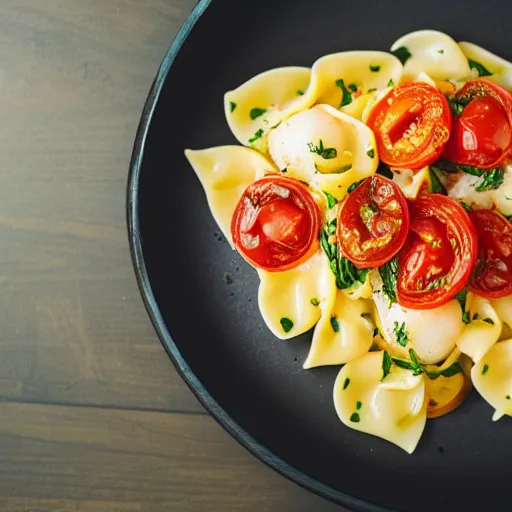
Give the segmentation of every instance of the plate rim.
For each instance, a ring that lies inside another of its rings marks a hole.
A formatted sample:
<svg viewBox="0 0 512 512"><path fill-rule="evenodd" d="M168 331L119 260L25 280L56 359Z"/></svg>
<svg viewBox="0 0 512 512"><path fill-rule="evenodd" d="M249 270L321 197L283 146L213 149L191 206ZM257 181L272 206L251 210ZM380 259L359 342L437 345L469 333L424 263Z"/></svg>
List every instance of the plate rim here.
<svg viewBox="0 0 512 512"><path fill-rule="evenodd" d="M228 414L210 394L192 370L184 358L166 326L154 296L144 260L138 210L139 202L139 182L145 151L147 137L163 86L176 57L195 24L214 0L199 0L179 30L163 59L147 96L136 133L130 162L127 182L126 217L131 258L139 290L146 309L159 340L180 376L201 404L208 412L237 442L258 459L283 476L307 490L338 504L346 506L361 512L392 512L390 509L368 502L337 490L300 471L268 449L250 435L235 421Z"/></svg>

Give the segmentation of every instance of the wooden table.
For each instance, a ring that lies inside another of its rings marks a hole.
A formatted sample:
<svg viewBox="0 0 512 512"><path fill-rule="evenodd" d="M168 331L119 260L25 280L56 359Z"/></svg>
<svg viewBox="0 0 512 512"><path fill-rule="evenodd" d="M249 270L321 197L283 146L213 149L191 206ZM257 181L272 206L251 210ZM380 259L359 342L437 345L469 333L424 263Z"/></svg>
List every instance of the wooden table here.
<svg viewBox="0 0 512 512"><path fill-rule="evenodd" d="M0 5L0 158L1 162L0 211L1 276L0 319L0 510L6 512L38 512L283 511L328 511L341 510L284 479L245 451L206 413L174 371L150 324L137 289L129 253L125 221L125 187L131 150L142 106L159 64L175 34L194 5L194 0L1 0Z"/></svg>

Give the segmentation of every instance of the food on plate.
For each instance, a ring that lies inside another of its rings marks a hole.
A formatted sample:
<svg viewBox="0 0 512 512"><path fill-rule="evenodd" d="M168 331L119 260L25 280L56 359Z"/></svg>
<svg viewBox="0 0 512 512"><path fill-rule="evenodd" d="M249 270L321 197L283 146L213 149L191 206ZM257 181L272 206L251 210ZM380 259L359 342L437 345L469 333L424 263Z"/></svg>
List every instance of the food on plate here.
<svg viewBox="0 0 512 512"><path fill-rule="evenodd" d="M311 345L303 369L325 366L341 366L333 388L334 406L342 424L384 439L412 454L418 443L428 420L446 415L461 406L473 387L495 410L494 421L512 412L512 64L469 42L458 43L439 31L423 30L402 36L386 51L344 51L319 58L311 67L286 67L265 71L224 95L224 108L228 125L241 146L224 146L184 152L203 186L211 212L228 241L259 276L258 304L264 321L276 338L289 339L313 329Z"/></svg>

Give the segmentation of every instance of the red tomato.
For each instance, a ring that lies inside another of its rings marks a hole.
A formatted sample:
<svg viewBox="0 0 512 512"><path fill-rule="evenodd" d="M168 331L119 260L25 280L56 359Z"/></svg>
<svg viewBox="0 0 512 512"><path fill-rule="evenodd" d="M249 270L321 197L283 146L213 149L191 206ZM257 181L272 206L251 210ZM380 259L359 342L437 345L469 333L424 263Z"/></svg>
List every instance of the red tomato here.
<svg viewBox="0 0 512 512"><path fill-rule="evenodd" d="M453 199L437 194L425 194L409 204L411 218L409 236L399 256L399 267L397 281L397 300L404 307L414 309L432 309L443 305L455 296L465 285L475 264L478 249L476 233L468 215L462 206Z"/></svg>
<svg viewBox="0 0 512 512"><path fill-rule="evenodd" d="M398 186L390 180L380 175L374 175L363 182L351 193L341 206L337 221L337 238L341 254L353 263L357 268L373 268L383 265L394 257L405 243L409 227L409 213L406 199Z"/></svg>
<svg viewBox="0 0 512 512"><path fill-rule="evenodd" d="M232 218L231 231L234 244L242 256L252 265L270 271L284 271L298 266L312 255L318 249L318 235L321 224L321 215L320 210L307 186L296 180L279 176L266 176L248 186L236 207Z"/></svg>
<svg viewBox="0 0 512 512"><path fill-rule="evenodd" d="M479 244L478 258L475 269L469 282L468 288L477 295L490 299L497 299L512 294L512 224L497 211L485 210L470 211L471 220L476 228Z"/></svg>
<svg viewBox="0 0 512 512"><path fill-rule="evenodd" d="M373 130L376 138L380 159L385 163L396 168L406 168L417 170L435 161L441 154L450 137L451 125L451 115L449 106L445 97L433 87L425 83L419 82L407 82L393 89L372 108L367 121L368 126Z"/></svg>
<svg viewBox="0 0 512 512"><path fill-rule="evenodd" d="M473 166L485 169L497 167L510 154L512 147L512 95L505 89L489 81L482 79L468 81L456 96L456 100L462 103L468 103L460 115L454 118L453 123L452 135L442 157L455 163Z"/></svg>

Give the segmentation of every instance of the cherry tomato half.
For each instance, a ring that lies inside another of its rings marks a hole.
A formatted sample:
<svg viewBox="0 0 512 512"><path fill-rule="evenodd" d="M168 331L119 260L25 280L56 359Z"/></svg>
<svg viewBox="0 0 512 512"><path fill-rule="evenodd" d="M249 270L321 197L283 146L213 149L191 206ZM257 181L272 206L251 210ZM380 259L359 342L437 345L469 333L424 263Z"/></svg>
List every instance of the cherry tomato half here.
<svg viewBox="0 0 512 512"><path fill-rule="evenodd" d="M510 154L512 147L512 94L504 88L485 79L468 81L456 95L456 100L462 104L467 104L461 114L453 119L452 134L442 157L457 164L469 165L485 169L497 167Z"/></svg>
<svg viewBox="0 0 512 512"><path fill-rule="evenodd" d="M284 271L298 266L312 255L318 247L318 236L321 224L321 215L320 210L307 186L294 179L277 176L267 176L254 182L247 187L235 209L232 219L231 229L234 245L243 257L252 265L269 271Z"/></svg>
<svg viewBox="0 0 512 512"><path fill-rule="evenodd" d="M417 170L435 161L441 154L450 137L451 127L451 114L449 106L445 97L433 87L423 82L407 82L393 89L372 108L367 123L374 133L376 138L379 155L383 162L395 168L406 168Z"/></svg>
<svg viewBox="0 0 512 512"><path fill-rule="evenodd" d="M399 256L399 267L397 281L397 300L404 307L414 309L432 309L440 306L452 299L465 285L475 264L478 249L476 233L468 215L462 206L453 199L437 194L426 194L409 203L410 213L410 234Z"/></svg>
<svg viewBox="0 0 512 512"><path fill-rule="evenodd" d="M468 284L468 288L477 295L490 299L497 299L512 294L512 225L506 218L496 211L486 210L477 210L470 212L470 217L476 229L479 245L478 257L476 266Z"/></svg>
<svg viewBox="0 0 512 512"><path fill-rule="evenodd" d="M351 193L341 206L337 221L337 238L341 254L353 263L357 268L373 268L383 265L394 257L405 243L409 227L409 214L407 201L400 189L394 182L380 175L374 175L363 182Z"/></svg>

